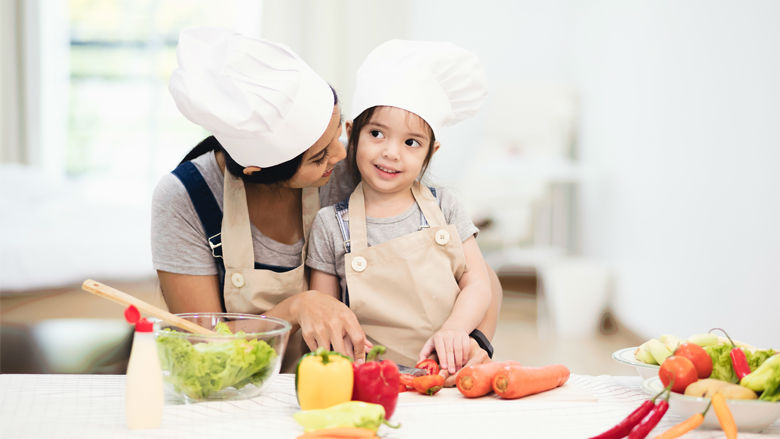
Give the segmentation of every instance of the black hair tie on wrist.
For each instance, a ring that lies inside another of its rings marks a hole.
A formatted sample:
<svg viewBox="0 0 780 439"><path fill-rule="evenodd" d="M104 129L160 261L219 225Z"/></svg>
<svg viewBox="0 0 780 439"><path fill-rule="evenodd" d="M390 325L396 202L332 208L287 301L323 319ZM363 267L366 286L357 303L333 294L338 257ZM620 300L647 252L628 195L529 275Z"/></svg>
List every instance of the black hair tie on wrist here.
<svg viewBox="0 0 780 439"><path fill-rule="evenodd" d="M469 335L469 337L473 338L483 350L485 350L488 356L488 357L492 359L494 350L490 342L484 334L479 329L474 329Z"/></svg>

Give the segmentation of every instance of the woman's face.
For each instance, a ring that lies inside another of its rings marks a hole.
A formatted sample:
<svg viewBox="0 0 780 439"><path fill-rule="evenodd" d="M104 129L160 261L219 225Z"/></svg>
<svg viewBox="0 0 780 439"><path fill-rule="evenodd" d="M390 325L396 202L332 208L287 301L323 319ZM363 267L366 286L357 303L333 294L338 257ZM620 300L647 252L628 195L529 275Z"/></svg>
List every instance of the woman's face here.
<svg viewBox="0 0 780 439"><path fill-rule="evenodd" d="M340 107L335 104L330 122L324 133L304 154L299 168L286 185L292 188L319 187L327 183L332 173L335 164L344 159L346 155L346 149L339 139L342 132L342 124Z"/></svg>

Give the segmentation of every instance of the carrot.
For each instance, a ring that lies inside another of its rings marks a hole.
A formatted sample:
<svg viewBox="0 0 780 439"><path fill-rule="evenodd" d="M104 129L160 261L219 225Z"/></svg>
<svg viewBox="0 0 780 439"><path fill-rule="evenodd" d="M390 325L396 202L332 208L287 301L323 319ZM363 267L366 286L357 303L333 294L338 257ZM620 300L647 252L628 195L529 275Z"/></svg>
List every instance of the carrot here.
<svg viewBox="0 0 780 439"><path fill-rule="evenodd" d="M561 386L568 380L570 373L569 369L565 366L557 364L540 367L527 367L511 365L505 367L496 373L492 381L492 385L493 391L501 397L507 399L514 399L552 389Z"/></svg>
<svg viewBox="0 0 780 439"><path fill-rule="evenodd" d="M456 385L459 391L465 396L471 398L484 396L492 391L492 380L494 375L504 367L512 364L520 366L520 362L510 361L505 361L501 362L489 362L465 367L460 370L456 377Z"/></svg>
<svg viewBox="0 0 780 439"><path fill-rule="evenodd" d="M727 439L733 439L737 438L737 427L735 421L731 412L722 393L716 392L711 399L712 406L716 414L722 429L726 435Z"/></svg>
<svg viewBox="0 0 780 439"><path fill-rule="evenodd" d="M320 429L304 433L296 438L299 439L340 439L363 438L377 438L377 437L374 431L369 429L354 427L334 427L332 428Z"/></svg>
<svg viewBox="0 0 780 439"><path fill-rule="evenodd" d="M712 399L703 412L694 414L684 421L663 432L662 434L654 437L654 439L671 439L679 437L699 427L703 422L704 418L712 403Z"/></svg>

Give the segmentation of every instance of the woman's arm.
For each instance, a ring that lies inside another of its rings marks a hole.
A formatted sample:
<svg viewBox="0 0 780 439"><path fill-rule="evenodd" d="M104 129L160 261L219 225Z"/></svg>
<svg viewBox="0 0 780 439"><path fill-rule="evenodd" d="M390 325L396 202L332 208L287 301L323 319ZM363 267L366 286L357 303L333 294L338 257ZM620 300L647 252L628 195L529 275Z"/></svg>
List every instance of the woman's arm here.
<svg viewBox="0 0 780 439"><path fill-rule="evenodd" d="M309 290L294 295L282 301L263 314L282 319L292 323L292 333L301 328L303 337L310 349L314 350L319 346L332 347L340 352L354 354L355 358L364 358L366 338L353 312L331 294L325 294L318 291ZM158 276L164 299L171 313L197 312L222 312L219 296L219 287L216 275L190 275L174 273L158 270ZM348 350L345 343L352 343ZM336 278L336 292L339 284Z"/></svg>
<svg viewBox="0 0 780 439"><path fill-rule="evenodd" d="M222 307L219 297L219 287L216 275L192 275L173 273L157 269L158 278L164 299L170 312L175 313L200 312L222 312Z"/></svg>
<svg viewBox="0 0 780 439"><path fill-rule="evenodd" d="M308 336L304 333L304 339L312 350L318 347L335 350L359 361L364 359L365 335L352 311L339 301L340 289L338 276L312 268L310 274L310 288L337 301L340 306L331 303L337 312L346 310L341 321L315 322L320 324L320 328L312 328ZM322 324L329 323L330 327Z"/></svg>

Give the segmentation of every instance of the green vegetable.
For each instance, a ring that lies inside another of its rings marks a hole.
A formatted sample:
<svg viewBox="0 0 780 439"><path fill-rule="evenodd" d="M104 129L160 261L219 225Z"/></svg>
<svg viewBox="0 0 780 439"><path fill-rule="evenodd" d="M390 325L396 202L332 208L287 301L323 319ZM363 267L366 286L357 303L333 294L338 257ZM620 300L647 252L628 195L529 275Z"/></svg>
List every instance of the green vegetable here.
<svg viewBox="0 0 780 439"><path fill-rule="evenodd" d="M398 428L400 425L391 425L385 419L385 410L382 405L357 401L349 401L329 407L325 409L307 410L303 410L298 412L293 415L294 419L303 427L305 432L329 428L342 427L355 427L369 429L376 432L383 423L393 428Z"/></svg>
<svg viewBox="0 0 780 439"><path fill-rule="evenodd" d="M703 347L710 356L713 364L713 369L710 378L737 384L738 380L733 368L730 356L730 352L732 348L731 344L725 343L703 346Z"/></svg>
<svg viewBox="0 0 780 439"><path fill-rule="evenodd" d="M709 378L716 379L733 383L739 383L737 375L734 371L730 356L730 352L733 347L730 343L723 342L718 344L703 346L705 350L711 357L713 364L713 370ZM751 370L754 371L768 358L775 354L773 349L751 351L750 349L744 349L747 360Z"/></svg>
<svg viewBox="0 0 780 439"><path fill-rule="evenodd" d="M720 342L717 336L713 334L709 333L704 333L702 334L696 334L689 337L688 341L703 347L713 345L719 344Z"/></svg>
<svg viewBox="0 0 780 439"><path fill-rule="evenodd" d="M741 380L740 384L757 392L761 392L759 400L775 402L780 401L780 355L774 355L765 361L757 368L747 375Z"/></svg>
<svg viewBox="0 0 780 439"><path fill-rule="evenodd" d="M248 384L260 384L272 374L271 364L276 355L275 350L263 340L238 338L230 341L216 341L192 344L184 337L179 336L180 332L166 329L157 338L157 345L162 369L169 372L165 379L172 384L176 390L195 400L202 400L227 387L239 389ZM221 322L214 329L219 334L232 334L225 323ZM235 334L239 336L246 335L242 330Z"/></svg>

